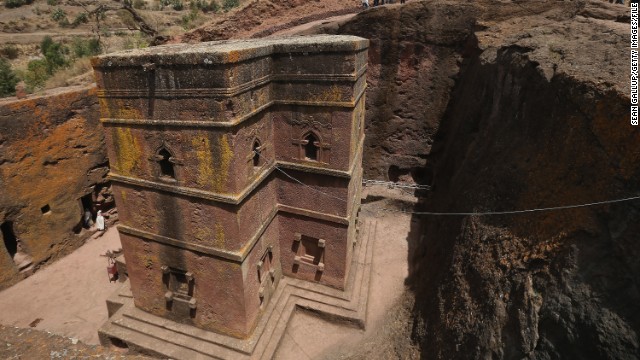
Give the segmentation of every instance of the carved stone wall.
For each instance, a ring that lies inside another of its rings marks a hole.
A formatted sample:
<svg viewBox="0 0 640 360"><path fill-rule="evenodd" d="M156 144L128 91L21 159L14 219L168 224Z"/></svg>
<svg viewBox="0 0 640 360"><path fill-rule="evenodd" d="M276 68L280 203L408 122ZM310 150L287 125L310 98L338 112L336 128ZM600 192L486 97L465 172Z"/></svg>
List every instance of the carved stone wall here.
<svg viewBox="0 0 640 360"><path fill-rule="evenodd" d="M95 211L113 206L113 197L109 195L109 188L106 178L108 167L103 133L99 125L99 109L95 88L77 88L49 95L18 100L14 99L3 99L0 103L0 225L2 229L0 247L0 289L21 279L43 263L57 258L80 246L91 232L83 228L81 220L84 208L88 204L95 217Z"/></svg>
<svg viewBox="0 0 640 360"><path fill-rule="evenodd" d="M352 253L361 184L365 77L368 40L349 36L316 36L312 37L251 41L233 41L187 45L173 45L106 55L93 60L95 70L116 199L120 206L120 231L136 306L153 314L238 337L248 336L283 274L343 289Z"/></svg>

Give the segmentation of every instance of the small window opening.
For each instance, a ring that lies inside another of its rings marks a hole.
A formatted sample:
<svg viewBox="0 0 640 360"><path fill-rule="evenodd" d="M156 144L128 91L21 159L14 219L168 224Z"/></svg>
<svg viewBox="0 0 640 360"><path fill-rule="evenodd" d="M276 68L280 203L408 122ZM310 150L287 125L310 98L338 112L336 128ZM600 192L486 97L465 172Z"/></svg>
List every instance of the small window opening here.
<svg viewBox="0 0 640 360"><path fill-rule="evenodd" d="M163 176L172 177L170 178L175 178L175 175L173 165L170 161L171 155L168 150L167 150L163 148L158 153L162 159L159 162L161 174Z"/></svg>
<svg viewBox="0 0 640 360"><path fill-rule="evenodd" d="M317 160L318 156L318 152L317 139L313 134L308 134L304 140L308 143L305 144L305 155L306 159L311 160Z"/></svg>
<svg viewBox="0 0 640 360"><path fill-rule="evenodd" d="M260 166L261 164L260 144L260 143L257 139L254 143L252 148L253 152L253 166L256 167Z"/></svg>
<svg viewBox="0 0 640 360"><path fill-rule="evenodd" d="M13 230L13 222L7 221L0 225L0 229L2 234L5 246L12 259L18 251L18 241Z"/></svg>
<svg viewBox="0 0 640 360"><path fill-rule="evenodd" d="M41 210L42 214L46 214L50 213L51 210L49 204L44 205L46 206L41 207Z"/></svg>
<svg viewBox="0 0 640 360"><path fill-rule="evenodd" d="M323 254L323 249L319 245L319 239L302 235L301 239L301 243L302 247L301 252L301 260L305 262L310 264L317 265L321 262Z"/></svg>

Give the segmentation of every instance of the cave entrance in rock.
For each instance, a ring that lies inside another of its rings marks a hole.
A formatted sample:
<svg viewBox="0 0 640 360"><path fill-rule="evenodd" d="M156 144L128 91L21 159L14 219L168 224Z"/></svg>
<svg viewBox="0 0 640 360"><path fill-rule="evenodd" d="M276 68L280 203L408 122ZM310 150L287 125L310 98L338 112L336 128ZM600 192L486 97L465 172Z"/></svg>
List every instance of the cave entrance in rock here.
<svg viewBox="0 0 640 360"><path fill-rule="evenodd" d="M18 251L18 241L13 229L13 222L9 221L5 221L0 225L0 229L2 234L5 247L12 259Z"/></svg>
<svg viewBox="0 0 640 360"><path fill-rule="evenodd" d="M93 197L91 193L90 193L80 198L82 210L81 223L83 227L88 228L92 225L95 218L93 202Z"/></svg>
<svg viewBox="0 0 640 360"><path fill-rule="evenodd" d="M398 182L400 178L401 172L398 166L394 165L391 165L388 170L388 180L392 182Z"/></svg>

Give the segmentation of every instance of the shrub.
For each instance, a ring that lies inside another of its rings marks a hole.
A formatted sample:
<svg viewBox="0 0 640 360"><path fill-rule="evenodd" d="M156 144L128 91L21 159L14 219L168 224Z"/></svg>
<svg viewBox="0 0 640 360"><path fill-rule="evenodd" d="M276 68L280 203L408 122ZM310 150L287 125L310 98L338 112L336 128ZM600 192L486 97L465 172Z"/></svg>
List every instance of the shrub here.
<svg viewBox="0 0 640 360"><path fill-rule="evenodd" d="M88 17L86 13L82 12L83 13L78 14L71 24L74 27L76 27L80 25L80 24L87 23L88 21Z"/></svg>
<svg viewBox="0 0 640 360"><path fill-rule="evenodd" d="M209 4L208 8L210 12L216 13L220 11L220 6L216 0L211 0Z"/></svg>
<svg viewBox="0 0 640 360"><path fill-rule="evenodd" d="M189 14L183 16L181 20L183 28L186 30L193 28L192 22L196 20L199 16L199 13L197 9L193 9Z"/></svg>
<svg viewBox="0 0 640 360"><path fill-rule="evenodd" d="M19 50L15 45L9 44L10 45L6 45L1 49L0 50L0 56L12 60L17 58L19 54Z"/></svg>
<svg viewBox="0 0 640 360"><path fill-rule="evenodd" d="M239 6L240 4L239 0L223 0L223 9L226 11L228 11L235 7Z"/></svg>
<svg viewBox="0 0 640 360"><path fill-rule="evenodd" d="M134 0L132 6L136 9L144 9L146 5L146 2L143 0Z"/></svg>
<svg viewBox="0 0 640 360"><path fill-rule="evenodd" d="M99 54L101 51L101 46L99 41L95 38L86 39L75 37L71 46L73 54L76 58L80 58Z"/></svg>
<svg viewBox="0 0 640 360"><path fill-rule="evenodd" d="M47 0L47 4L51 6L55 6L59 4L59 0Z"/></svg>
<svg viewBox="0 0 640 360"><path fill-rule="evenodd" d="M92 70L91 64L89 58L81 58L76 61L69 67L57 72L46 81L44 88L54 88L73 85L85 84L91 82L92 78L91 70Z"/></svg>
<svg viewBox="0 0 640 360"><path fill-rule="evenodd" d="M55 21L62 27L66 27L70 25L70 24L67 18L66 13L64 10L58 7L57 9L52 12L51 18Z"/></svg>
<svg viewBox="0 0 640 360"><path fill-rule="evenodd" d="M66 12L62 9L59 7L52 12L51 18L55 21L58 22L65 18L66 18Z"/></svg>
<svg viewBox="0 0 640 360"><path fill-rule="evenodd" d="M45 62L47 73L50 75L54 73L57 69L66 65L67 63L64 54L66 50L61 43L55 42L50 36L46 36L42 41L40 45L40 49L45 58Z"/></svg>
<svg viewBox="0 0 640 360"><path fill-rule="evenodd" d="M11 96L15 94L15 87L19 80L14 72L11 67L11 65L5 58L0 58L0 97Z"/></svg>
<svg viewBox="0 0 640 360"><path fill-rule="evenodd" d="M24 80L26 85L26 90L29 92L33 92L36 88L40 88L44 87L45 82L50 76L47 70L47 65L46 60L42 59L37 60L33 60L28 63L27 70L24 76Z"/></svg>
<svg viewBox="0 0 640 360"><path fill-rule="evenodd" d="M172 2L172 6L174 10L179 11L183 10L184 9L184 5L182 1L180 0L175 0Z"/></svg>
<svg viewBox="0 0 640 360"><path fill-rule="evenodd" d="M32 0L5 0L4 5L5 3L5 7L10 8L16 8L22 6L26 4L30 4L34 1Z"/></svg>
<svg viewBox="0 0 640 360"><path fill-rule="evenodd" d="M208 2L205 0L195 0L197 1L192 1L191 4L192 9L195 8L199 9L206 13L207 12L212 12L216 13L220 10L220 6L219 5L215 0L210 0L212 1Z"/></svg>

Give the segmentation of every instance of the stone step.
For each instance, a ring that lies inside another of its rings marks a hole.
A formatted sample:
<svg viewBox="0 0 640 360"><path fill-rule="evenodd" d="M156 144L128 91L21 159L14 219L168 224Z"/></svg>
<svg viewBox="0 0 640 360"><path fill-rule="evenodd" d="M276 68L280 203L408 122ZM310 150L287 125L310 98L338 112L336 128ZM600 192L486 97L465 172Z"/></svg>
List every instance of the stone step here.
<svg viewBox="0 0 640 360"><path fill-rule="evenodd" d="M247 339L238 339L174 322L145 312L134 307L130 292L119 293L115 302L122 303L121 308L117 309L106 325L101 328L101 342L106 336L125 340L133 351L140 350L144 353L158 352L162 358L185 359L271 359L277 350L278 345L283 337L292 314L299 308L308 309L334 320L347 321L363 329L366 315L373 251L373 242L377 235L377 222L369 220L360 224L361 231L352 261L350 278L345 292L322 285L291 278L283 277L259 321L253 334ZM129 290L125 283L120 291Z"/></svg>
<svg viewBox="0 0 640 360"><path fill-rule="evenodd" d="M111 322L109 329L102 329L108 336L120 339L125 339L127 344L133 347L155 351L176 360L187 359L206 360L240 358L238 353L234 352L212 343L180 333L173 331L129 317L119 315L117 320Z"/></svg>

